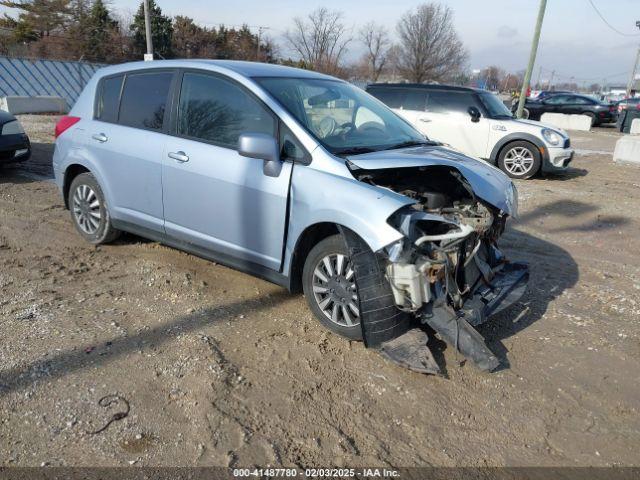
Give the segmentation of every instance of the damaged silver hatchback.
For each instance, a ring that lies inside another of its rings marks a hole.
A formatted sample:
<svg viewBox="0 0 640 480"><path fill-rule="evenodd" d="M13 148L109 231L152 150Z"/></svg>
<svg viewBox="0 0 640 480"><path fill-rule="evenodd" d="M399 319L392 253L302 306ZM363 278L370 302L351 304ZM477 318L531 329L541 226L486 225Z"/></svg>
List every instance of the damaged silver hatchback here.
<svg viewBox="0 0 640 480"><path fill-rule="evenodd" d="M496 168L429 140L371 95L345 82L313 72L272 65L229 61L176 60L124 64L101 69L88 84L68 116L62 118L56 127L55 178L78 233L94 245L112 241L125 230L268 279L293 291L303 291L312 311L327 328L378 350L389 359L419 372L439 371L427 346L427 332L434 331L481 369L493 370L500 364L475 327L522 296L529 276L526 264L507 261L496 245L508 218L517 214L517 192L511 181Z"/></svg>

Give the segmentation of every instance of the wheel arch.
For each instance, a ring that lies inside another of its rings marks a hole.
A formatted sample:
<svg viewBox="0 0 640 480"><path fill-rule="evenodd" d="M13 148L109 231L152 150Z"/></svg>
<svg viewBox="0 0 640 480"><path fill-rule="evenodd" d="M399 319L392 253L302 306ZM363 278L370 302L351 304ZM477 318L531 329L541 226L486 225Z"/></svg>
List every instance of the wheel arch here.
<svg viewBox="0 0 640 480"><path fill-rule="evenodd" d="M542 140L531 134L525 133L513 133L504 137L493 147L490 158L496 165L501 152L511 144L518 141L523 141L532 144L538 151L541 155L542 164L549 162L549 154L548 149Z"/></svg>
<svg viewBox="0 0 640 480"><path fill-rule="evenodd" d="M79 175L83 173L92 173L86 166L78 163L75 163L68 165L64 172L62 190L65 208L69 209L68 196L70 187L74 179Z"/></svg>
<svg viewBox="0 0 640 480"><path fill-rule="evenodd" d="M320 222L307 226L298 237L291 255L289 271L289 288L291 292L296 293L302 292L302 275L305 262L308 255L312 248L324 239L336 234L340 234L341 225L331 222Z"/></svg>

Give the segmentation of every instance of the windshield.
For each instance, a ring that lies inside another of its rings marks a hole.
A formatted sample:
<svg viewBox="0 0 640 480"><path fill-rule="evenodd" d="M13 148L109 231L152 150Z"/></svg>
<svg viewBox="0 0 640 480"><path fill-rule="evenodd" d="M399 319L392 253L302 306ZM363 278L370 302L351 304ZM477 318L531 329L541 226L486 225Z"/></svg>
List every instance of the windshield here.
<svg viewBox="0 0 640 480"><path fill-rule="evenodd" d="M499 98L495 95L491 93L480 93L479 96L482 102L488 113L490 118L506 118L504 117L512 118L513 116L509 110Z"/></svg>
<svg viewBox="0 0 640 480"><path fill-rule="evenodd" d="M428 143L427 138L384 105L362 90L354 86L337 80L290 78L255 78L257 82L274 97L321 143L331 152L338 155L363 153Z"/></svg>

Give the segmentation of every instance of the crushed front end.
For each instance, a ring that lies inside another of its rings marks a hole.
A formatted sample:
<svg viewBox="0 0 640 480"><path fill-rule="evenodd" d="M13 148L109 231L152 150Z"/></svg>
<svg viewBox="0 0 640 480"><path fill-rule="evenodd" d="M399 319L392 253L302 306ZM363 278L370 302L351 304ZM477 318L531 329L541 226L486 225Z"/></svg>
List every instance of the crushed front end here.
<svg viewBox="0 0 640 480"><path fill-rule="evenodd" d="M524 294L529 276L527 264L508 261L498 248L497 241L502 234L509 214L515 215L517 207L517 193L510 181L507 185L506 200L511 206L509 213L481 199L472 185L459 170L451 166L436 165L406 168L364 169L351 165L352 172L357 179L411 198L416 202L399 210L388 219L389 224L403 234L403 239L375 253L389 283L397 308L424 325L429 325L439 336L482 370L492 371L498 367L500 362L487 346L482 336L474 327L486 322L491 315L515 303ZM426 346L426 333L418 327L408 325L404 332L388 339L378 336L372 340L371 329L375 328L364 315L361 322L365 340L369 346L377 347L390 359L414 370L433 373L439 370Z"/></svg>

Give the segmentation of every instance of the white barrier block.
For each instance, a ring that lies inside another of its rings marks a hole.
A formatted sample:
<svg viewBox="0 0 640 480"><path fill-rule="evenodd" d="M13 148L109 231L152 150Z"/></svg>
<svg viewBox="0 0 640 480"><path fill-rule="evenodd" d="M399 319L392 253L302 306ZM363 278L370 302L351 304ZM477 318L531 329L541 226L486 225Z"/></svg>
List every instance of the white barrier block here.
<svg viewBox="0 0 640 480"><path fill-rule="evenodd" d="M640 136L638 135L620 137L616 144L613 156L614 163L627 163L640 165Z"/></svg>
<svg viewBox="0 0 640 480"><path fill-rule="evenodd" d="M60 114L68 112L66 101L62 97L54 96L35 96L31 97L25 96L7 96L0 98L0 108L13 114L46 113L55 113Z"/></svg>
<svg viewBox="0 0 640 480"><path fill-rule="evenodd" d="M635 135L640 135L640 118L637 118L633 120L632 121L630 129L630 134Z"/></svg>
<svg viewBox="0 0 640 480"><path fill-rule="evenodd" d="M541 122L566 130L571 130L590 131L591 127L591 118L586 115L571 115L555 113L544 113L541 117Z"/></svg>

